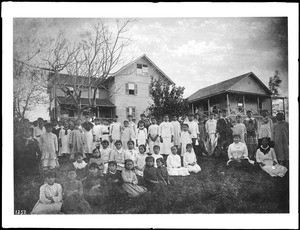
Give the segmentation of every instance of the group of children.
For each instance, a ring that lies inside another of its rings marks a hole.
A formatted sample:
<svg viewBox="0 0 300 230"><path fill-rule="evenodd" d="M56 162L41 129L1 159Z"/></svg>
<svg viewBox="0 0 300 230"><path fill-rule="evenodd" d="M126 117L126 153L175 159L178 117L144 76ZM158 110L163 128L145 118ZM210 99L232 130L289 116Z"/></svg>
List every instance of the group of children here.
<svg viewBox="0 0 300 230"><path fill-rule="evenodd" d="M237 116L235 126L232 125L230 119L226 117L226 113L222 115L218 121L214 119L214 114L210 114L209 118L204 124L194 119L194 115L189 115L187 119L180 123L175 115L173 121L169 123L169 115L164 116L162 124L158 125L155 118L151 118L151 123L147 122L142 116L136 127L131 115L121 124L116 116L114 121L109 125L107 121L101 124L97 118L94 125L87 119L83 122L70 123L65 121L59 131L48 123L43 127L38 125L34 131L34 137L38 139L39 144L42 154L41 160L45 170L54 168L59 166L57 157L67 156L67 160L72 160L76 179L74 179L74 172L70 183L62 189L60 185L55 183L53 179L46 173L46 183L41 188L39 201L31 213L52 213L53 208L59 212L63 196L74 193L82 195L84 189L90 195L103 194L103 181L114 190L125 191L130 197L136 197L159 186L170 184L169 176L187 176L191 173L199 173L201 169L197 162L195 150L201 141L206 142L201 136L201 124L205 125L203 129L207 136L207 141L212 146L217 140L218 144L227 151L228 157L227 165L252 171L257 165L272 176L284 176L287 170L277 158L272 143L271 135L281 141L280 145L285 145L286 137L282 138L279 134L274 132L274 127L281 131L287 129L287 122L283 121L282 114L278 114L277 118L278 122L271 127L270 119L263 116L263 122L257 122L248 110L246 119L241 124L241 117ZM285 152L280 154L286 156L288 149L281 146ZM231 144L226 145L227 138L231 138ZM141 178L144 184L140 185Z"/></svg>

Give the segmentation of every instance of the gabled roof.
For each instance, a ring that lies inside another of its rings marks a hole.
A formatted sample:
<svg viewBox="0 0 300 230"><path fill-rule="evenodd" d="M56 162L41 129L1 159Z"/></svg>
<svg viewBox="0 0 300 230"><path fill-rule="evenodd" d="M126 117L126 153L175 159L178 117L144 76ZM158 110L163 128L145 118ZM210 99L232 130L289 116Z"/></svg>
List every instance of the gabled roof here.
<svg viewBox="0 0 300 230"><path fill-rule="evenodd" d="M96 98L96 106L106 107L110 107L112 108L116 107L115 105L108 100L106 99L100 99ZM70 97L62 97L58 96L57 98L59 103L61 104L74 105L74 102L72 98ZM81 98L81 104L84 105L89 105L89 103L88 98Z"/></svg>
<svg viewBox="0 0 300 230"><path fill-rule="evenodd" d="M136 63L139 60L143 58L144 58L150 62L157 70L157 71L161 73L164 78L171 84L175 84L174 83L160 68L145 54L144 54L130 62L122 67L121 69L116 72L110 75L115 76L116 76L122 72L124 70L128 68L132 65Z"/></svg>
<svg viewBox="0 0 300 230"><path fill-rule="evenodd" d="M213 95L216 95L227 92L230 92L232 87L240 81L248 76L254 78L259 84L266 92L266 94L271 95L272 93L264 84L253 72L250 72L245 74L232 78L216 84L200 89L190 96L189 95L188 99L190 102L195 101L202 99L207 98Z"/></svg>

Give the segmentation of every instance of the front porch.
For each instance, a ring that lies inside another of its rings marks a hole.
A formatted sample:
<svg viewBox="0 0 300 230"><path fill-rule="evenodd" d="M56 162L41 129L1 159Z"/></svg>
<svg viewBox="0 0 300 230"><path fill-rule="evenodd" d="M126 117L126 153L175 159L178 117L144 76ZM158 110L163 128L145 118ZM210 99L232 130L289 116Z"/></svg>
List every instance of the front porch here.
<svg viewBox="0 0 300 230"><path fill-rule="evenodd" d="M193 113L197 113L202 114L206 116L211 112L215 113L219 118L221 110L227 110L228 116L235 117L236 115L240 115L245 118L246 114L246 110L251 110L254 116L258 117L261 113L261 111L267 109L270 113L272 109L271 100L270 96L249 94L233 93L226 92L221 94L215 95L209 97L196 100L190 103L190 111Z"/></svg>

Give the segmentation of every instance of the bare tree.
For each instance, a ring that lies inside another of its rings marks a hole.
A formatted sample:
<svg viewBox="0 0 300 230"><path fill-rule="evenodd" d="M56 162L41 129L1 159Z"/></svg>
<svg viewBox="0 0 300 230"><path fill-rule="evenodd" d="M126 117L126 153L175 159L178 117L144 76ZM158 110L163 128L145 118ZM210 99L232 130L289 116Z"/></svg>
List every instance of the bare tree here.
<svg viewBox="0 0 300 230"><path fill-rule="evenodd" d="M53 71L55 77L53 83L57 86L64 92L66 96L71 98L80 116L82 111L88 108L95 107L98 90L100 87L105 88L103 83L108 79L114 68L124 62L123 55L124 49L129 45L131 41L130 37L126 37L126 34L130 29L136 20L132 19L126 20L116 20L115 27L112 28L103 22L100 22L95 26L93 31L87 31L83 34L81 36L80 42L71 44L61 33L51 45L52 49L49 49L48 56L44 59ZM88 95L88 106L82 106L81 104L82 92L86 91ZM60 79L58 73L65 69L70 78L64 80Z"/></svg>
<svg viewBox="0 0 300 230"><path fill-rule="evenodd" d="M26 22L28 23L27 30L22 30L22 26L20 26L20 20L14 20L13 60L13 91L14 101L13 105L14 109L14 117L20 120L26 118L26 112L31 110L35 106L39 104L46 104L47 100L45 78L46 75L44 70L37 67L36 58L43 48L44 42L39 39L37 35L37 32L39 28L39 24L37 20L30 20Z"/></svg>

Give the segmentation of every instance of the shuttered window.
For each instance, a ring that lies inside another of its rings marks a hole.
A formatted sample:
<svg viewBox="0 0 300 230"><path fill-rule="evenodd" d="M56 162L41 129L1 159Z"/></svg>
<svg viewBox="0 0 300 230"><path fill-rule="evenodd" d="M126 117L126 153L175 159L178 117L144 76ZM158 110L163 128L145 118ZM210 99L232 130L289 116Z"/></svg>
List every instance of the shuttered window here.
<svg viewBox="0 0 300 230"><path fill-rule="evenodd" d="M125 93L129 95L137 95L138 92L137 85L136 83L125 83Z"/></svg>
<svg viewBox="0 0 300 230"><path fill-rule="evenodd" d="M135 107L127 107L126 110L126 118L128 115L132 115L134 119L135 117Z"/></svg>

